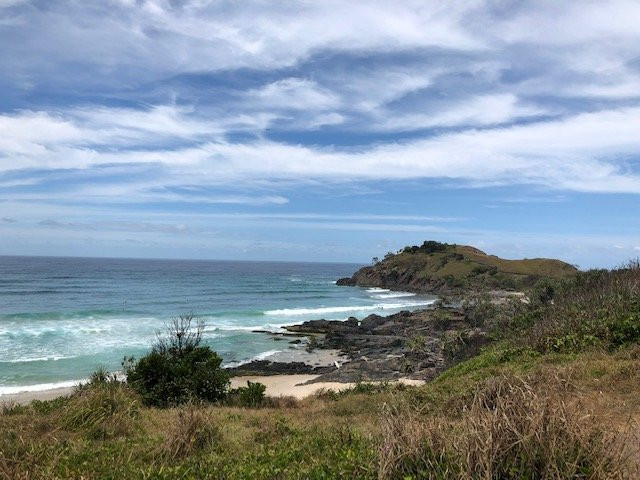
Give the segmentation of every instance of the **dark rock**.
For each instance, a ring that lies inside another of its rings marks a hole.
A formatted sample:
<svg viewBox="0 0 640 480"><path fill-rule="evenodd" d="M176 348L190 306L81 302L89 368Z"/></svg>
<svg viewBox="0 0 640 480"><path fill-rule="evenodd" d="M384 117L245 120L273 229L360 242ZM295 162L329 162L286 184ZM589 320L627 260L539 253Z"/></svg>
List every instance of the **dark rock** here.
<svg viewBox="0 0 640 480"><path fill-rule="evenodd" d="M322 319L318 320L306 321L301 324L289 326L285 327L287 331L300 333L321 334L326 334L330 332L349 332L356 331L358 327L358 321L352 316L353 320L350 319L346 321L326 320Z"/></svg>
<svg viewBox="0 0 640 480"><path fill-rule="evenodd" d="M365 381L380 381L396 379L404 376L403 366L400 359L389 359L387 360L380 359L376 360L348 362L341 366L341 368L323 374L307 383L330 382L336 382L349 383Z"/></svg>
<svg viewBox="0 0 640 480"><path fill-rule="evenodd" d="M288 374L322 374L334 370L335 366L323 367L315 367L302 362L274 362L266 360L255 360L253 361L236 367L228 368L227 371L233 376L269 375Z"/></svg>
<svg viewBox="0 0 640 480"><path fill-rule="evenodd" d="M293 368L290 373L318 373L322 375L316 381L333 381L344 382L390 380L405 377L428 380L433 378L448 366L465 359L474 354L489 341L488 335L480 329L473 328L461 308L439 307L415 311L402 311L388 316L370 315L359 322L354 316L345 321L314 320L305 322L299 325L287 327L288 331L317 335L317 348L339 349L351 359L339 368L325 372L310 370L310 366ZM453 331L465 339L452 356L444 353L445 338ZM282 367L268 367L286 373ZM447 320L445 327L442 320L445 316Z"/></svg>
<svg viewBox="0 0 640 480"><path fill-rule="evenodd" d="M352 316L351 316L343 323L346 325L352 328L356 328L359 326L359 322L357 318Z"/></svg>
<svg viewBox="0 0 640 480"><path fill-rule="evenodd" d="M371 314L363 319L360 325L360 327L364 330L370 331L374 328L383 324L387 322L387 318L380 316L376 314Z"/></svg>

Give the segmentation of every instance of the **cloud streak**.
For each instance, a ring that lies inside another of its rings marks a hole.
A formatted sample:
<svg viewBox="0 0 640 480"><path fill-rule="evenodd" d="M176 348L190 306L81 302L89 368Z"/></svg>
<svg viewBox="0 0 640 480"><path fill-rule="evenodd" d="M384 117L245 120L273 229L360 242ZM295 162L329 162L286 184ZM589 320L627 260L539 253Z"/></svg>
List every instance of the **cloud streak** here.
<svg viewBox="0 0 640 480"><path fill-rule="evenodd" d="M171 149L138 148L137 140L122 139L117 150L100 148L118 130L118 123L108 126L103 123L93 129L94 121L83 123L76 120L29 112L0 117L0 125L9 126L10 136L0 141L4 159L0 171L41 168L58 169L87 169L110 165L156 165L164 170L162 185L204 185L274 179L355 181L359 180L441 178L465 182L470 186L497 184L536 184L558 189L599 192L640 193L640 176L628 167L627 159L640 154L636 123L640 115L640 107L577 114L559 119L512 126L467 130L419 139L351 150L287 144L265 140L241 143L209 142L190 144L186 147ZM150 192L156 184L150 180L144 188L148 197L178 197L175 193ZM146 125L167 143L177 132L164 137L161 129ZM280 196L262 197L263 203L284 203ZM233 197L208 199L209 202L234 203ZM195 200L208 201L200 194ZM179 130L193 123L188 120ZM207 136L204 126L199 134ZM101 118L106 114L101 110L97 116ZM125 187L133 193L135 187ZM196 134L189 129L189 137ZM100 195L98 187L94 193Z"/></svg>

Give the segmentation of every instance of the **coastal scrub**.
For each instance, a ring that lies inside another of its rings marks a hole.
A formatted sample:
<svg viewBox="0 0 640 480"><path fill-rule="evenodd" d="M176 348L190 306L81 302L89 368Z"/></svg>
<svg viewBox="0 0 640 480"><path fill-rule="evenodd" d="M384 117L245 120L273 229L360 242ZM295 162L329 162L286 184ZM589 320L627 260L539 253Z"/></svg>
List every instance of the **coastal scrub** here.
<svg viewBox="0 0 640 480"><path fill-rule="evenodd" d="M166 334L158 338L150 353L136 361L134 358L125 358L123 364L127 381L141 396L146 405L164 407L183 404L190 401L202 401L213 402L221 400L225 397L229 386L229 374L221 368L222 358L208 347L201 345L204 323L192 314L175 317L167 327Z"/></svg>

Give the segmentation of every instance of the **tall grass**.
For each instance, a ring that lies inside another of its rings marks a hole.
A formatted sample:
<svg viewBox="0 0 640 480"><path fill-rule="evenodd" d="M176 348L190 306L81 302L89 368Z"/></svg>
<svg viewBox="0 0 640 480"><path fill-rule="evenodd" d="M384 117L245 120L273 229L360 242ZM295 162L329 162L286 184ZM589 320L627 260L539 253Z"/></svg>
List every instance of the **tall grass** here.
<svg viewBox="0 0 640 480"><path fill-rule="evenodd" d="M85 431L91 438L102 439L124 436L133 433L137 425L136 421L140 412L141 402L139 396L125 384L115 381L104 382L100 381L91 384L78 390L69 400L62 412L62 419L67 429Z"/></svg>
<svg viewBox="0 0 640 480"><path fill-rule="evenodd" d="M171 429L167 432L167 436L163 446L164 453L171 459L181 459L193 454L213 447L220 442L222 436L219 428L214 422L210 411L196 404L190 403L178 408L176 417Z"/></svg>
<svg viewBox="0 0 640 480"><path fill-rule="evenodd" d="M505 377L489 381L476 393L471 404L461 411L458 418L439 416L421 416L413 410L398 408L386 412L382 420L382 440L379 451L379 479L408 478L453 479L610 479L625 478L628 468L624 451L605 430L606 426L595 424L587 411L576 401L567 401L566 396L559 393L563 390L562 381L546 378L553 384L548 388L540 388L540 379L531 379L515 377Z"/></svg>

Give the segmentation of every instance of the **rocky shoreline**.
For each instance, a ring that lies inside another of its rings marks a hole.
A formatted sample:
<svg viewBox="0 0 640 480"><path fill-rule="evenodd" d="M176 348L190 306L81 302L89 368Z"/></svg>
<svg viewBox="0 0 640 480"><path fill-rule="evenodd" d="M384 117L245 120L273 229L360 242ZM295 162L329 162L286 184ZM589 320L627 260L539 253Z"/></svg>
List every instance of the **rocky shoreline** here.
<svg viewBox="0 0 640 480"><path fill-rule="evenodd" d="M481 326L475 315L461 306L475 304L480 297L492 304L503 304L511 300L527 301L523 292L542 279L562 279L577 274L575 267L559 260L543 258L512 260L500 258L469 246L426 241L421 246L408 246L394 254L389 252L381 261L374 257L373 265L362 267L351 276L335 281L338 286L376 287L422 294L438 295L442 300L426 309L400 312L385 317L373 314L361 319L352 317L344 321L319 319L288 327L285 334L304 338L306 349L333 349L341 352L347 360L318 370L315 365L271 362L253 362L242 367L241 373L247 371L269 374L296 372L321 374L316 381L347 382L393 380L401 377L427 381L433 378L446 368L473 355L490 340L487 330Z"/></svg>
<svg viewBox="0 0 640 480"><path fill-rule="evenodd" d="M306 349L337 349L344 354L347 360L332 366L316 366L301 362L273 362L265 360L254 361L229 370L235 375L319 374L312 382L346 382L395 380L401 378L429 381L449 366L474 354L489 341L487 333L481 328L473 326L461 308L437 306L421 310L403 311L388 316L370 315L360 320L352 316L345 321L318 319L287 327L285 335L306 337Z"/></svg>

